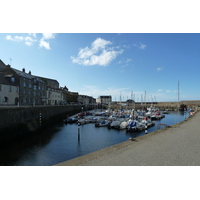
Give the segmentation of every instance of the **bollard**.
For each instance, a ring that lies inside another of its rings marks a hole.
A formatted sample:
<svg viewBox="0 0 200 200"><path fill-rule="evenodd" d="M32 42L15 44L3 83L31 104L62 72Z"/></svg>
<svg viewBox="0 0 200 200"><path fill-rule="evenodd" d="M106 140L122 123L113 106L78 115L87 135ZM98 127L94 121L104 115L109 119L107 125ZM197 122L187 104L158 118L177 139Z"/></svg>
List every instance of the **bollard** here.
<svg viewBox="0 0 200 200"><path fill-rule="evenodd" d="M147 134L147 125L145 125L145 134Z"/></svg>
<svg viewBox="0 0 200 200"><path fill-rule="evenodd" d="M186 108L184 108L184 117L186 120Z"/></svg>

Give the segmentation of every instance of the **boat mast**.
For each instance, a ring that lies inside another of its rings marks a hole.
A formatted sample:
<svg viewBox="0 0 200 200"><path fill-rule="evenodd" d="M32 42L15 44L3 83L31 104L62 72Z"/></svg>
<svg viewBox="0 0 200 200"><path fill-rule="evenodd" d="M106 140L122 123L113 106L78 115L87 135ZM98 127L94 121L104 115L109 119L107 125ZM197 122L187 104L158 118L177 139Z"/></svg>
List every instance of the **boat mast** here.
<svg viewBox="0 0 200 200"><path fill-rule="evenodd" d="M179 103L180 104L179 100L180 102L180 90L179 86L180 88L179 84L179 80L178 83L178 111L180 107Z"/></svg>
<svg viewBox="0 0 200 200"><path fill-rule="evenodd" d="M145 110L146 108L146 91L144 91L145 93L144 99L145 103Z"/></svg>

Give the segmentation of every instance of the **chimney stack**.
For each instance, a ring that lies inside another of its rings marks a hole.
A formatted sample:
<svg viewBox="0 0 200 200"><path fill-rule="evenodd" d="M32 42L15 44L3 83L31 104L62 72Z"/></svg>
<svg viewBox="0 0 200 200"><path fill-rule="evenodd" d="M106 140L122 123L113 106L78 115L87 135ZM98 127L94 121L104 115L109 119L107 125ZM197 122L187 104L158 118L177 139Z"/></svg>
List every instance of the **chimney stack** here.
<svg viewBox="0 0 200 200"><path fill-rule="evenodd" d="M24 68L22 70L25 74L25 68Z"/></svg>
<svg viewBox="0 0 200 200"><path fill-rule="evenodd" d="M31 76L31 71L29 69L29 73Z"/></svg>

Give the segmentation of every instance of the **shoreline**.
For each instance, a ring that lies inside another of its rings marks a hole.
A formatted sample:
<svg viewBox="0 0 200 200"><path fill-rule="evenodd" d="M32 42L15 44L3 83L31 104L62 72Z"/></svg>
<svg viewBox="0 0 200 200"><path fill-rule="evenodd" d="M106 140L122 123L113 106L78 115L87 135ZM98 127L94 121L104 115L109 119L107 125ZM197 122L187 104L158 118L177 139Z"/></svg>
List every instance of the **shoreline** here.
<svg viewBox="0 0 200 200"><path fill-rule="evenodd" d="M100 166L109 165L114 166L121 165L119 166L134 165L141 165L140 163L145 163L141 159L139 163L130 160L127 156L126 160L126 156L122 157L122 161L120 161L121 157L119 157L116 155L128 154L133 151L134 154L134 152L133 148L139 148L138 154L142 153L140 151L145 151L143 150L150 151L146 148L144 143L148 142L151 147L151 143L149 143L149 139L151 138L151 142L153 142L152 137L153 136L157 138L157 136L166 135L165 133L168 132L172 135L171 133L174 133L179 132L183 129L185 129L184 125L189 123L190 125L198 116L200 119L200 115L198 111L195 114L189 117L183 121L179 123L173 125L169 127L164 128L138 137L133 139L130 139L124 142L105 148L85 155L56 164L53 166L78 166L82 165L95 166ZM110 159L109 157L115 157L116 160ZM162 144L163 140L162 137L161 137L160 141ZM158 143L154 145L158 146L160 144ZM118 162L117 159L119 159L120 160Z"/></svg>

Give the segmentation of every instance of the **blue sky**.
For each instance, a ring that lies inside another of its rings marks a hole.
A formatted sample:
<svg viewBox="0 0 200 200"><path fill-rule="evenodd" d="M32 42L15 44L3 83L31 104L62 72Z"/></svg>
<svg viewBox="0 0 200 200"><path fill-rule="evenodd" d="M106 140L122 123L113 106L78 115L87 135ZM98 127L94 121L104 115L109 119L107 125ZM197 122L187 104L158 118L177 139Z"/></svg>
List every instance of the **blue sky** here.
<svg viewBox="0 0 200 200"><path fill-rule="evenodd" d="M11 64L13 68L20 69L25 68L27 72L31 70L32 74L58 80L61 86L67 86L70 91L95 97L96 98L101 95L112 95L113 100L120 101L120 94L123 100L131 99L131 92L133 92L136 101L141 101L141 96L144 102L144 95L146 90L146 101L156 100L157 101L177 101L178 97L178 80L180 84L180 100L200 100L200 69L199 65L200 61L200 34L190 33L93 33L31 33L27 34L23 33L0 33L0 59L6 64Z"/></svg>

